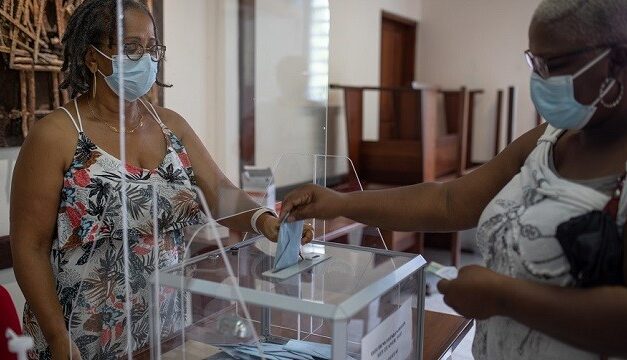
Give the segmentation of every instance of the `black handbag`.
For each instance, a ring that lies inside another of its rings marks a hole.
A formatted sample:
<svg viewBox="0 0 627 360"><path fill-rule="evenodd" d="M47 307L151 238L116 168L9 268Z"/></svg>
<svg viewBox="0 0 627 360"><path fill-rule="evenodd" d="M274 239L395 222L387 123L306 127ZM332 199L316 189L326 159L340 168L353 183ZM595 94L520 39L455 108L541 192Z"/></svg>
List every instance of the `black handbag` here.
<svg viewBox="0 0 627 360"><path fill-rule="evenodd" d="M616 222L620 197L625 177L624 175L619 181L613 197L602 211L597 210L572 218L558 226L556 236L562 247L565 255L570 264L570 272L575 280L575 286L584 288L607 285L624 285L623 255L624 251L622 238L619 233L619 228Z"/></svg>

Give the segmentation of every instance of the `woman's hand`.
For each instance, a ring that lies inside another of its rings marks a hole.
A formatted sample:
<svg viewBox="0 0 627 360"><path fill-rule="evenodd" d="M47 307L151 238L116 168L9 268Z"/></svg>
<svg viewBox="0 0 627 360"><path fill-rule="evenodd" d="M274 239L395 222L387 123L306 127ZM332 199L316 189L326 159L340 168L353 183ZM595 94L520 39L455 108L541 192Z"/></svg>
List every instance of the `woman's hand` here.
<svg viewBox="0 0 627 360"><path fill-rule="evenodd" d="M257 228L265 237L274 242L278 241L278 236L280 227L280 223L279 219L272 215L267 213L259 217L257 221ZM307 244L313 240L314 232L313 228L311 224L305 224L303 230L301 242L303 244Z"/></svg>
<svg viewBox="0 0 627 360"><path fill-rule="evenodd" d="M453 280L441 280L438 284L438 289L444 296L444 302L460 314L468 318L483 319L502 314L503 309L502 284L508 280L509 278L492 271L484 267L474 265L461 268L457 278Z"/></svg>
<svg viewBox="0 0 627 360"><path fill-rule="evenodd" d="M326 188L315 185L306 185L289 193L282 202L280 219L282 220L287 216L287 221L292 222L292 221L315 218L325 220L342 216L343 194L334 191Z"/></svg>
<svg viewBox="0 0 627 360"><path fill-rule="evenodd" d="M52 357L52 360L81 360L81 355L79 350L75 343L66 336L63 336L58 339L54 340L50 342L50 349Z"/></svg>

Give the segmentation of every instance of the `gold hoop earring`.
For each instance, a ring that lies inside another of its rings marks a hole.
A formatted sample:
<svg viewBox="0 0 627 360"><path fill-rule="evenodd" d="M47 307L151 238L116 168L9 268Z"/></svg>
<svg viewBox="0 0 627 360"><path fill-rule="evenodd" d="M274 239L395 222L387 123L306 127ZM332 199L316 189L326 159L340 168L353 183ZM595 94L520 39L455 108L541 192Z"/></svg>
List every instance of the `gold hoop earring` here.
<svg viewBox="0 0 627 360"><path fill-rule="evenodd" d="M93 72L93 77L92 94L92 99L95 99L96 93L97 76L96 74L97 70Z"/></svg>
<svg viewBox="0 0 627 360"><path fill-rule="evenodd" d="M601 96L600 103L605 107L609 109L614 108L619 105L623 98L624 94L624 87L622 83L618 80L610 78L607 78L602 85L600 89L599 94ZM618 84L619 88L619 93L614 101L610 103L606 102L603 96L613 85Z"/></svg>

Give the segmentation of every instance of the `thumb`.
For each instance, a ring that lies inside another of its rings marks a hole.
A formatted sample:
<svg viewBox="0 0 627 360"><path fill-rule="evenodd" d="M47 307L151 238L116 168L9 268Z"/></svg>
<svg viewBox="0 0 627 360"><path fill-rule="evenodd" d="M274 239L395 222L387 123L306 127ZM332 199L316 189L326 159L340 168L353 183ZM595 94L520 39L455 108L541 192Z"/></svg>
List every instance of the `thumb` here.
<svg viewBox="0 0 627 360"><path fill-rule="evenodd" d="M450 285L451 281L450 280L442 279L437 284L437 288L440 293L445 294L448 292Z"/></svg>

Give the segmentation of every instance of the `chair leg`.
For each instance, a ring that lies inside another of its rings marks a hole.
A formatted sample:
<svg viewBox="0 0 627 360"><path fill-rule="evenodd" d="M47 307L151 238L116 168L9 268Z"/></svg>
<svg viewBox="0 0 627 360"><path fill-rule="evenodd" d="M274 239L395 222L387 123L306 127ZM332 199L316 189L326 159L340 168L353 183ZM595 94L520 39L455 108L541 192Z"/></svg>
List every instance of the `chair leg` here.
<svg viewBox="0 0 627 360"><path fill-rule="evenodd" d="M419 254L423 254L425 246L424 247L425 239L425 234L421 232L418 232L414 234L414 244L411 248L410 251L413 253Z"/></svg>
<svg viewBox="0 0 627 360"><path fill-rule="evenodd" d="M459 268L461 264L461 238L459 232L456 232L451 234L451 249L450 247L451 255L451 262L452 266Z"/></svg>

